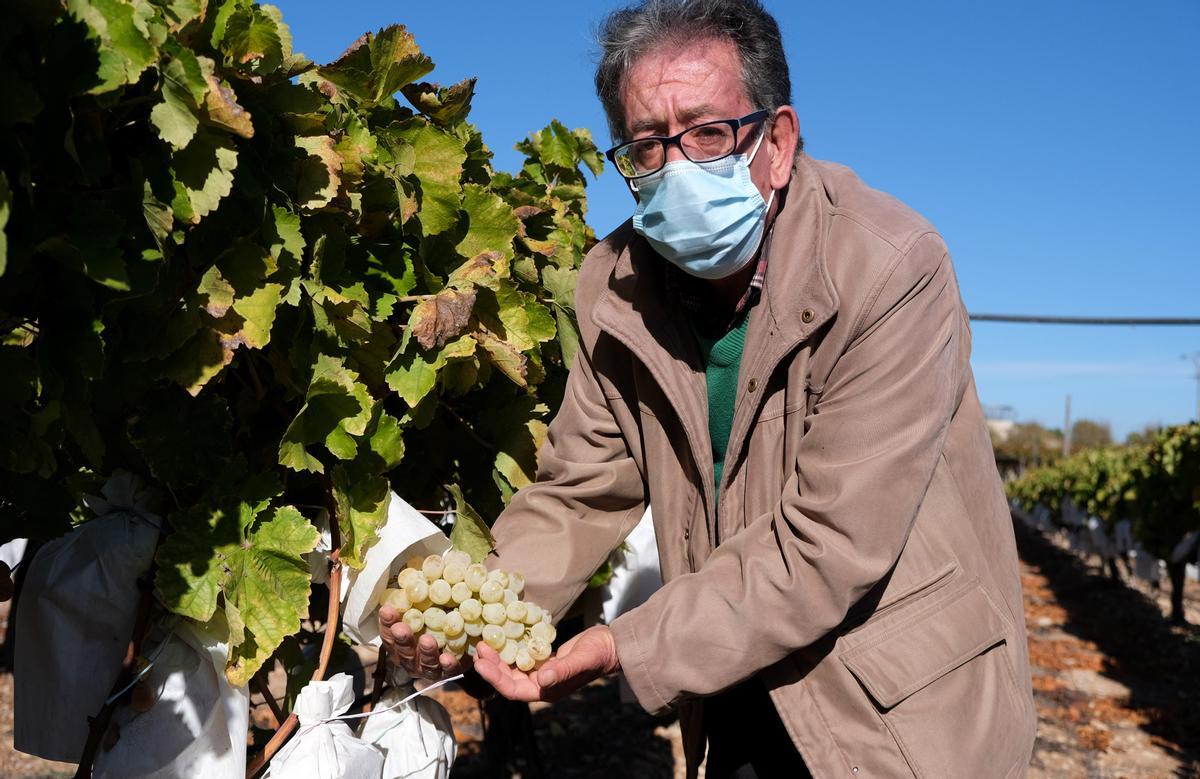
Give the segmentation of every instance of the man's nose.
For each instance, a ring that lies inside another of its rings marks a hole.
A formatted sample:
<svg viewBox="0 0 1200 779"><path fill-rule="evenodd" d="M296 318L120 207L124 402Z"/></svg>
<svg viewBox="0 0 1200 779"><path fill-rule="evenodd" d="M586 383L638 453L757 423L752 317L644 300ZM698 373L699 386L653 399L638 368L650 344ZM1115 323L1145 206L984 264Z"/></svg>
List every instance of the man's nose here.
<svg viewBox="0 0 1200 779"><path fill-rule="evenodd" d="M667 145L666 162L672 162L680 160L687 159L685 154L683 152L680 143L677 141Z"/></svg>

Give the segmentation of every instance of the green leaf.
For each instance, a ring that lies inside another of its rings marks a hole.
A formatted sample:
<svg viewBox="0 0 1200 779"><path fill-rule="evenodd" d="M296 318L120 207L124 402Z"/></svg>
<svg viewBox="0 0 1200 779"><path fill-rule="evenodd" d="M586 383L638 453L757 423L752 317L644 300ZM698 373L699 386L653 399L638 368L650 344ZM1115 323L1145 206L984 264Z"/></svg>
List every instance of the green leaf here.
<svg viewBox="0 0 1200 779"><path fill-rule="evenodd" d="M399 132L400 137L413 147L415 155L414 171L420 183L420 207L418 217L425 235L436 235L457 224L462 190L459 183L467 153L461 142L453 136L421 120L410 120Z"/></svg>
<svg viewBox="0 0 1200 779"><path fill-rule="evenodd" d="M200 506L177 514L170 518L175 530L164 540L157 553L156 591L159 599L170 611L200 622L206 622L214 616L225 575L224 566L226 557L236 549L242 540L236 508L228 506L212 507Z"/></svg>
<svg viewBox="0 0 1200 779"><path fill-rule="evenodd" d="M178 383L194 397L233 360L233 346L224 339L221 333L209 328L202 328L189 339L164 364L164 374Z"/></svg>
<svg viewBox="0 0 1200 779"><path fill-rule="evenodd" d="M512 282L501 282L495 296L498 307L498 316L503 325L504 339L512 344L520 351L527 351L533 348L539 343L552 339L556 333L554 321L549 311L530 294L520 291Z"/></svg>
<svg viewBox="0 0 1200 779"><path fill-rule="evenodd" d="M449 87L443 87L425 82L411 84L404 87L401 91L418 110L438 124L444 126L452 125L464 120L470 110L476 79L468 78L459 83Z"/></svg>
<svg viewBox="0 0 1200 779"><path fill-rule="evenodd" d="M151 122L159 131L160 136L177 149L187 147L199 127L198 106L208 88L198 60L190 50L179 49L176 56L171 58L163 70L163 101L153 108L150 115Z"/></svg>
<svg viewBox="0 0 1200 779"><path fill-rule="evenodd" d="M281 284L269 283L257 289L249 295L237 299L231 308L245 320L241 332L245 344L253 348L262 349L268 344L277 309L280 303L283 288Z"/></svg>
<svg viewBox="0 0 1200 779"><path fill-rule="evenodd" d="M386 380L389 387L394 391L411 407L415 407L435 386L438 372L450 362L470 359L474 355L476 343L472 335L465 335L434 352L425 351L417 347L415 342L402 343L400 350L386 369Z"/></svg>
<svg viewBox="0 0 1200 779"><path fill-rule="evenodd" d="M450 534L451 544L454 548L468 553L474 563L481 563L495 548L495 542L489 528L477 512L466 502L458 485L449 485L447 489L455 500L456 519Z"/></svg>
<svg viewBox="0 0 1200 779"><path fill-rule="evenodd" d="M175 195L172 205L175 215L186 222L197 223L218 207L221 200L231 192L234 178L233 171L237 168L238 153L231 141L223 137L202 131L197 133L187 147L175 153L172 159L174 177Z"/></svg>
<svg viewBox="0 0 1200 779"><path fill-rule="evenodd" d="M305 403L284 434L279 451L280 463L294 470L324 473L324 465L308 451L307 446L322 443L336 458L346 460L353 459L357 453L356 437L362 436L371 420L374 404L368 391L358 380L358 375L345 367L337 357L321 354L318 359L307 393Z"/></svg>
<svg viewBox="0 0 1200 779"><path fill-rule="evenodd" d="M366 550L377 540L378 529L386 522L390 496L388 481L384 477L358 473L352 473L340 464L333 470L333 492L342 542L340 560L353 568L361 569L365 563Z"/></svg>
<svg viewBox="0 0 1200 779"><path fill-rule="evenodd" d="M380 458L382 464L380 470L384 472L389 471L398 466L402 461L405 450L402 427L396 418L382 410L380 405L374 429L369 438L370 451Z"/></svg>
<svg viewBox="0 0 1200 779"><path fill-rule="evenodd" d="M90 91L95 94L107 92L123 85L135 83L145 69L155 61L157 53L144 26L138 18L136 6L127 0L67 0L67 12L89 26L89 36L98 42L99 65L97 75L99 82Z"/></svg>
<svg viewBox="0 0 1200 779"><path fill-rule="evenodd" d="M366 103L379 103L393 95L397 90L429 73L433 68L433 62L421 53L412 35L401 25L393 25L374 34L366 33L357 40L335 61L319 69L318 74L339 88L348 92Z"/></svg>
<svg viewBox="0 0 1200 779"><path fill-rule="evenodd" d="M462 210L467 214L468 226L467 233L455 249L464 257L473 257L483 252L496 252L510 259L513 254L513 241L517 236L520 224L513 209L498 196L478 185L470 184L464 187Z"/></svg>
<svg viewBox="0 0 1200 779"><path fill-rule="evenodd" d="M236 66L249 65L252 71L259 74L271 73L281 68L284 63L284 52L279 26L275 20L261 8L252 6L237 10L230 15L226 23L221 48L225 54L227 62Z"/></svg>
<svg viewBox="0 0 1200 779"><path fill-rule="evenodd" d="M225 561L230 573L225 588L226 601L233 603L245 629L244 642L231 647L226 675L231 684L243 687L274 652L284 638L297 632L308 611L310 584L310 572L303 556L315 548L319 538L318 530L294 508L287 506L276 510L274 516L263 524L237 549L230 552Z"/></svg>

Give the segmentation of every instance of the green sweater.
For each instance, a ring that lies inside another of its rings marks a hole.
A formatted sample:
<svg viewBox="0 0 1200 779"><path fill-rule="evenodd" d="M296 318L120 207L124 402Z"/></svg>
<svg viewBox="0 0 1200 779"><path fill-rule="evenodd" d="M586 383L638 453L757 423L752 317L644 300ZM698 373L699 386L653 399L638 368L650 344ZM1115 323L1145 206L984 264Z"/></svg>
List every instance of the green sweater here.
<svg viewBox="0 0 1200 779"><path fill-rule="evenodd" d="M739 369L749 317L744 314L727 333L713 340L695 330L696 340L705 369L708 403L708 421L714 468L714 496L718 498L725 457L734 415Z"/></svg>

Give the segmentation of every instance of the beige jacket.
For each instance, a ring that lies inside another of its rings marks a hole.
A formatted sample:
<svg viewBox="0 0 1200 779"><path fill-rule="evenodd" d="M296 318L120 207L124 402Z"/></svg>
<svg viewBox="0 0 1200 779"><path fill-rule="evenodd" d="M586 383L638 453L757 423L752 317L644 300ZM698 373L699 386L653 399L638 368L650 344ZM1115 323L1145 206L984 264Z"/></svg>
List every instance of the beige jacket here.
<svg viewBox="0 0 1200 779"><path fill-rule="evenodd" d="M759 673L792 739L815 777L1022 777L1030 758L1036 726L1013 530L968 361L971 335L951 262L941 238L927 222L896 200L866 186L847 168L800 157L775 227L763 297L751 312L719 503L714 506L704 371L683 313L662 293L661 261L626 223L595 247L582 266L576 298L583 344L562 404L539 456L539 481L520 491L495 525L500 566L525 572L530 597L561 615L651 503L665 586L643 605L612 623L622 668L641 704L652 713L678 706L691 777L704 755L703 698Z"/></svg>

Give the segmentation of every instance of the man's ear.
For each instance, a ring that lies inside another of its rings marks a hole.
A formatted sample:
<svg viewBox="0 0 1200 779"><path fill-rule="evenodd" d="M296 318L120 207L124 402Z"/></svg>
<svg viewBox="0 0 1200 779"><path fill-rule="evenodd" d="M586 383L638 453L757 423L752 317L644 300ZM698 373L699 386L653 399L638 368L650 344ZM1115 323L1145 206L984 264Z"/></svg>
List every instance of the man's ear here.
<svg viewBox="0 0 1200 779"><path fill-rule="evenodd" d="M797 146L799 141L799 119L792 105L785 105L777 109L770 125L769 142L772 148L770 175L770 187L777 190L784 188L790 180Z"/></svg>

